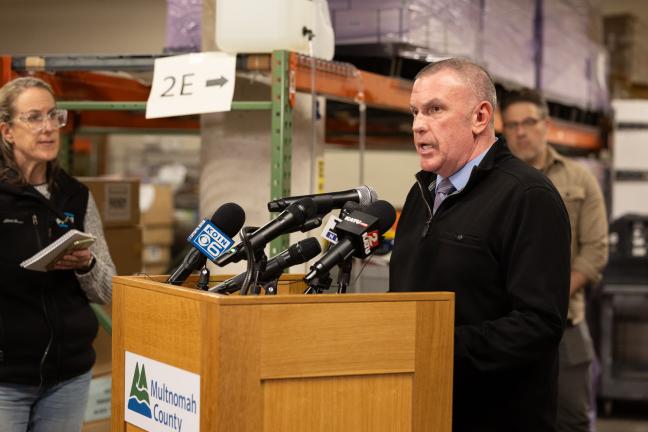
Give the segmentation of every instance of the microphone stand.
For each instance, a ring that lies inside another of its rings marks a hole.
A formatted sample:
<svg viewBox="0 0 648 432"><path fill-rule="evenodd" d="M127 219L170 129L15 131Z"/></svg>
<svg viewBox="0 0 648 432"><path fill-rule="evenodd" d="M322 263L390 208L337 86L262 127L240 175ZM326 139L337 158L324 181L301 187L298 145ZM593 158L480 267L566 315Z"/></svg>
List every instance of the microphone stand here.
<svg viewBox="0 0 648 432"><path fill-rule="evenodd" d="M323 290L328 290L332 282L329 272L320 276L315 277L311 281L307 282L308 288L304 292L304 294L321 294Z"/></svg>
<svg viewBox="0 0 648 432"><path fill-rule="evenodd" d="M266 283L265 283L261 285L265 291L266 296L267 295L276 295L278 290L278 278Z"/></svg>
<svg viewBox="0 0 648 432"><path fill-rule="evenodd" d="M339 269L337 283L338 287L337 292L339 294L346 293L350 281L351 273L353 262L353 257L350 257L344 261L339 265Z"/></svg>
<svg viewBox="0 0 648 432"><path fill-rule="evenodd" d="M254 279L251 283L251 288L252 294L256 295L260 295L261 286L258 282L258 276L265 270L267 262L267 256L262 248L259 250L255 251L255 258L254 263L255 267L254 274Z"/></svg>
<svg viewBox="0 0 648 432"><path fill-rule="evenodd" d="M208 286L210 277L210 272L206 265L201 269L199 279L197 284L197 288L204 291L208 290Z"/></svg>

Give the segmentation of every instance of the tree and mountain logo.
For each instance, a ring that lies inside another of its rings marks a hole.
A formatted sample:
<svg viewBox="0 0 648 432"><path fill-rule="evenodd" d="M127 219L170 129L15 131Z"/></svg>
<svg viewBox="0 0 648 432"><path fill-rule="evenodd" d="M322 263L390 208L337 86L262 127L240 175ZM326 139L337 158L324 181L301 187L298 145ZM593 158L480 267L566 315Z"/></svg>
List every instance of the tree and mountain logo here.
<svg viewBox="0 0 648 432"><path fill-rule="evenodd" d="M138 413L148 418L152 418L146 375L144 363L141 368L137 362L133 376L130 394L128 402L128 409Z"/></svg>

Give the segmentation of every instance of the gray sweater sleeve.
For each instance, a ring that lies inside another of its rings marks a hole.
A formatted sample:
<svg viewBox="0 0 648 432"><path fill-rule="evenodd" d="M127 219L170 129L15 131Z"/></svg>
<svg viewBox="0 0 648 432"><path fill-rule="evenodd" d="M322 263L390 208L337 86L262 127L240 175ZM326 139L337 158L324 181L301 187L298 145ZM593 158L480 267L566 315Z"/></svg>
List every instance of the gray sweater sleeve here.
<svg viewBox="0 0 648 432"><path fill-rule="evenodd" d="M115 266L111 258L104 234L102 223L96 203L91 192L89 195L84 226L84 231L96 236L96 240L94 244L89 247L95 259L95 264L89 272L85 273L76 273L76 275L81 287L90 301L93 302L103 304L111 302L112 294L112 278L116 273Z"/></svg>

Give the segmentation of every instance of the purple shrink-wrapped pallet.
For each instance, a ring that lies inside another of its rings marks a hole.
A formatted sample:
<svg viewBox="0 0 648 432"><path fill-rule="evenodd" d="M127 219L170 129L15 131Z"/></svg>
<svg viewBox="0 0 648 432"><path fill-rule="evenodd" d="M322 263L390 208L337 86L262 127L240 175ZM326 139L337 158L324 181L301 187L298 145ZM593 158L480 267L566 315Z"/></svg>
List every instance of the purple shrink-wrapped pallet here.
<svg viewBox="0 0 648 432"><path fill-rule="evenodd" d="M498 81L509 82L515 85L533 87L535 83L534 48L534 14L535 0L336 0L329 0L337 44L355 44L400 42L415 45L438 57L464 56L484 64Z"/></svg>
<svg viewBox="0 0 648 432"><path fill-rule="evenodd" d="M588 0L572 0L568 2L563 0L543 0L543 56L541 75L541 87L546 96L550 99L559 99L565 103L586 107L589 103L591 43L588 34L589 12Z"/></svg>
<svg viewBox="0 0 648 432"><path fill-rule="evenodd" d="M167 0L167 14L165 51L174 53L185 52L195 52L201 50L201 26L202 6L203 0Z"/></svg>
<svg viewBox="0 0 648 432"><path fill-rule="evenodd" d="M407 43L422 48L433 57L465 56L485 65L497 81L509 87L539 87L552 100L589 109L607 109L608 93L606 78L608 68L606 52L601 46L600 29L600 0L329 0L337 44Z"/></svg>
<svg viewBox="0 0 648 432"><path fill-rule="evenodd" d="M496 80L505 83L532 88L535 86L535 47L534 32L535 0L486 0L484 10L484 27L482 41L482 62Z"/></svg>
<svg viewBox="0 0 648 432"><path fill-rule="evenodd" d="M425 48L430 52L442 56L461 56L474 57L479 41L481 10L480 2L473 0L329 0L337 44L405 43Z"/></svg>
<svg viewBox="0 0 648 432"><path fill-rule="evenodd" d="M421 1L369 0L364 1L350 0L330 0L329 5L337 45L401 42L418 44L423 41L413 41L411 34L412 27L416 27L418 22L424 21L426 17L419 17L417 3L425 3Z"/></svg>

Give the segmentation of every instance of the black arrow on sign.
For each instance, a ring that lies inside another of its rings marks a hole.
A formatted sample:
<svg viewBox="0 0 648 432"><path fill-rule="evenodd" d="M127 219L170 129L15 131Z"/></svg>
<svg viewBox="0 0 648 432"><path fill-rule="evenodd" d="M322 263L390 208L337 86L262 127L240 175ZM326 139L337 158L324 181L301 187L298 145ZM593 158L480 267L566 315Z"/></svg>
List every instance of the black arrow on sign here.
<svg viewBox="0 0 648 432"><path fill-rule="evenodd" d="M215 86L223 87L228 81L224 76L220 76L219 78L213 79L208 79L206 82L206 87Z"/></svg>

